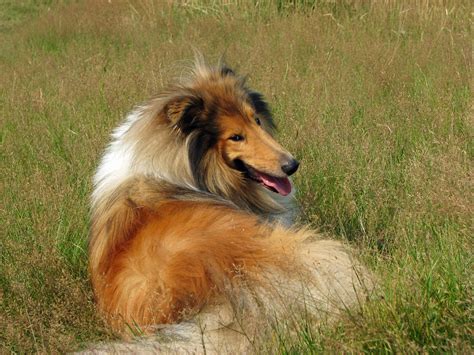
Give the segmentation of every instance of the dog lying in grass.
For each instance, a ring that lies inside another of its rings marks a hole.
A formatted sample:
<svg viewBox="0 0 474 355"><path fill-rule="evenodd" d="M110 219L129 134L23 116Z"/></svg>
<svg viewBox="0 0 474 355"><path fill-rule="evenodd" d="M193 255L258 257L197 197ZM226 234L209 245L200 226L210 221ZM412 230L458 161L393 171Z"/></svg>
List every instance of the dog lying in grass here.
<svg viewBox="0 0 474 355"><path fill-rule="evenodd" d="M320 239L313 231L293 225L292 186L289 176L297 171L299 163L273 136L275 126L268 106L261 94L248 88L244 79L222 63L212 68L198 59L191 75L133 111L114 132L96 173L92 204L92 223L89 247L89 269L98 307L113 329L122 333L171 335L172 342L152 343L161 351L173 349L195 351L205 348L209 351L246 351L262 333L262 328L302 311L319 319L360 302L368 284L367 271L354 261L341 242Z"/></svg>

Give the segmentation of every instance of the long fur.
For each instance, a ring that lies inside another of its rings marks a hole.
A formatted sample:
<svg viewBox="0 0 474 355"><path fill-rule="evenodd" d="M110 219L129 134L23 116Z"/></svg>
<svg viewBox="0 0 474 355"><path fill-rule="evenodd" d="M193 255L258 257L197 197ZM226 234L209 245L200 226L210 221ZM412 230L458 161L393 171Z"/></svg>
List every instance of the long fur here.
<svg viewBox="0 0 474 355"><path fill-rule="evenodd" d="M249 89L244 80L223 64L211 67L198 60L190 76L133 111L115 131L95 176L95 187L92 197L92 221L89 249L89 269L98 307L113 328L122 333L135 330L148 333L175 334L174 342L159 346L161 350L176 350L199 351L203 346L218 351L223 346L243 350L250 346L249 338L228 334L223 327L239 323L241 333L244 326L236 320L251 316L254 326L247 332L256 333L259 322L277 318L289 311L289 304L319 316L357 303L368 277L366 272L338 242L321 240L311 231L291 226L292 210L292 194L284 198L248 178L237 165L241 160L268 173L279 169L279 158L292 156L273 139L274 124L268 107L260 94ZM224 134L233 127L242 127L255 137L244 145L231 144ZM251 120L253 116L261 118L258 127Z"/></svg>

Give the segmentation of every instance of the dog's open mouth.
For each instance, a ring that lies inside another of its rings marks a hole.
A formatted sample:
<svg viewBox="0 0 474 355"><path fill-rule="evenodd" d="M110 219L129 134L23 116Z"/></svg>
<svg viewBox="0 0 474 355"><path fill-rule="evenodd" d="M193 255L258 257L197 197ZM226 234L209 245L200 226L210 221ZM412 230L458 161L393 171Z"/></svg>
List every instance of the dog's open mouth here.
<svg viewBox="0 0 474 355"><path fill-rule="evenodd" d="M246 177L259 183L266 188L271 191L279 194L283 196L287 196L291 191L292 187L288 177L278 177L267 174L257 170L254 168L246 164L240 159L236 159L234 162L236 169L245 173Z"/></svg>

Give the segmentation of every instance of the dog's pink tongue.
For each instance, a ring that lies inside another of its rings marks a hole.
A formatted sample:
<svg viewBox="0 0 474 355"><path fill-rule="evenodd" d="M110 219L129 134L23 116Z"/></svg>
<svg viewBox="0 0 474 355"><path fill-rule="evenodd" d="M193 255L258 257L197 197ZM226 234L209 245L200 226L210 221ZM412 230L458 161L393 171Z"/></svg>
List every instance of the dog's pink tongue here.
<svg viewBox="0 0 474 355"><path fill-rule="evenodd" d="M291 191L291 184L288 178L287 177L283 178L274 177L261 173L259 173L259 177L260 177L263 184L274 189L280 194L284 196L288 195Z"/></svg>

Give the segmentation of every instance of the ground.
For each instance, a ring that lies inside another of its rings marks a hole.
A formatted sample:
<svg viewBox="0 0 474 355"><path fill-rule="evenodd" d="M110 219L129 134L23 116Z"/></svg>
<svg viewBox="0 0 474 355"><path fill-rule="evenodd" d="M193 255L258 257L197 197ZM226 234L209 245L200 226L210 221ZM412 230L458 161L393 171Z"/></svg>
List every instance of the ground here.
<svg viewBox="0 0 474 355"><path fill-rule="evenodd" d="M249 76L249 84L267 96L279 127L279 140L303 162L295 177L301 214L300 221L334 238L347 241L380 280L378 294L358 312L349 312L332 324L317 324L303 317L276 328L267 343L259 345L262 352L296 353L327 352L472 352L473 342L473 222L474 205L473 163L472 48L469 1L426 2L422 1L270 1L249 2L219 1L37 1L19 0L0 3L0 86L1 144L0 335L0 352L61 352L81 349L88 343L116 338L96 313L87 273L87 237L91 177L111 130L132 107L152 95L180 73L193 59L193 48L202 51L212 63L224 53L228 63Z"/></svg>

